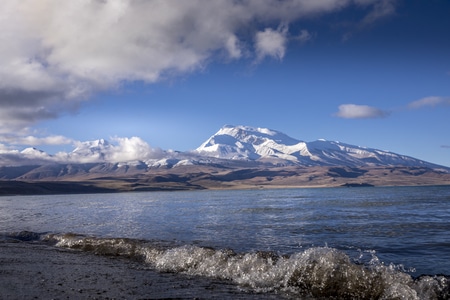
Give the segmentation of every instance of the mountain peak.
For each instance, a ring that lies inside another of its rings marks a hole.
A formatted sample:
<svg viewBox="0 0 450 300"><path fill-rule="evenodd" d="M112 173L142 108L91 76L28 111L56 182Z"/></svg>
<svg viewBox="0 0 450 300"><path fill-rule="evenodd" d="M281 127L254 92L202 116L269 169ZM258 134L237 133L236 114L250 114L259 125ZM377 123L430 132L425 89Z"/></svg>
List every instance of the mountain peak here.
<svg viewBox="0 0 450 300"><path fill-rule="evenodd" d="M321 139L311 142L305 142L290 137L279 131L258 127L225 125L193 152L200 155L222 159L245 160L275 163L279 165L324 166L348 166L352 167L373 166L418 166L439 169L443 167L407 156L387 151L356 146L340 142Z"/></svg>
<svg viewBox="0 0 450 300"><path fill-rule="evenodd" d="M75 152L85 151L88 150L92 152L101 151L101 150L110 146L110 143L104 139L97 139L99 140L87 141L78 143L76 148L72 151Z"/></svg>
<svg viewBox="0 0 450 300"><path fill-rule="evenodd" d="M292 152L292 148L299 151L303 148L304 143L288 136L281 132L265 128L245 126L239 125L240 126L225 125L215 134L194 151L202 155L219 158L249 160L256 160L265 157L273 157L277 158L280 153L284 159L288 159L289 152Z"/></svg>
<svg viewBox="0 0 450 300"><path fill-rule="evenodd" d="M45 152L34 147L28 147L21 151L22 154L29 155L38 155L42 156L47 155Z"/></svg>
<svg viewBox="0 0 450 300"><path fill-rule="evenodd" d="M113 146L109 142L103 139L96 140L83 142L80 142L77 146L71 153L71 157L82 157L83 159L88 158L88 160L103 160L105 157L105 153Z"/></svg>
<svg viewBox="0 0 450 300"><path fill-rule="evenodd" d="M51 155L35 148L27 148L20 152L16 151L10 151L5 155L2 165L27 165L32 159L34 164L39 163L76 163L97 162L126 163L142 161L149 167L166 165L170 167L189 164L197 164L222 163L226 160L239 160L238 165L248 161L254 166L260 163L265 167L293 165L298 166L308 166L387 167L397 166L414 167L424 167L449 173L450 168L434 164L411 157L381 150L356 146L335 141L329 141L322 139L310 142L306 142L291 137L279 131L260 127L225 125L196 149L190 152L173 152L155 151L149 148L143 141L134 139L118 145L110 144L106 139L101 139L77 143L76 147L71 153L59 153Z"/></svg>
<svg viewBox="0 0 450 300"><path fill-rule="evenodd" d="M265 140L273 140L281 143L288 144L295 144L300 141L290 137L283 133L278 131L266 128L246 126L240 125L235 126L233 125L224 125L214 136L223 135L228 135L233 137L237 139L241 139L250 141L254 140L255 143L262 142Z"/></svg>

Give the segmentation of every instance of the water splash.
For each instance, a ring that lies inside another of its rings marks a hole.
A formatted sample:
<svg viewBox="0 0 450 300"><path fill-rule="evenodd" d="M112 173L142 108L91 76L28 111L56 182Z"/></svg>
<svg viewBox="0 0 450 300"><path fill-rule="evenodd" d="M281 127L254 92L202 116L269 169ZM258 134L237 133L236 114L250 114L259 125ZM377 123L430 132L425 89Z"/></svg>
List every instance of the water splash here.
<svg viewBox="0 0 450 300"><path fill-rule="evenodd" d="M44 236L43 240L54 242L56 246L92 252L99 255L108 255L121 256L139 260L153 268L163 272L171 272L229 280L248 290L258 292L278 292L315 298L366 299L450 299L450 278L444 275L424 276L414 279L399 266L385 265L376 257L375 252L371 252L372 258L368 263L361 264L352 259L345 253L336 249L327 247L315 247L287 256L272 252L259 252L237 253L228 249L216 249L191 245L174 246L169 243L120 238L102 238L90 237L74 234L49 234Z"/></svg>

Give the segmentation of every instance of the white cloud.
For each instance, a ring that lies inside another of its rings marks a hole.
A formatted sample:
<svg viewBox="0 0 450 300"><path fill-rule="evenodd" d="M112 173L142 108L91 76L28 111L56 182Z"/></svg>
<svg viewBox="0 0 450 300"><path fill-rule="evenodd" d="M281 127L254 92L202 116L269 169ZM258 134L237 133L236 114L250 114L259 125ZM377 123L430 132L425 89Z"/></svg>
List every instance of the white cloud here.
<svg viewBox="0 0 450 300"><path fill-rule="evenodd" d="M238 39L235 35L230 35L227 40L225 46L228 53L231 58L236 59L241 57L242 55L242 48Z"/></svg>
<svg viewBox="0 0 450 300"><path fill-rule="evenodd" d="M356 33L364 30L372 25L376 22L380 20L390 16L395 15L398 0L354 0L355 5L365 11L369 12L365 16L359 19L359 21L347 23L348 31L343 34L341 38L342 42L346 42L351 39L354 35Z"/></svg>
<svg viewBox="0 0 450 300"><path fill-rule="evenodd" d="M300 31L300 33L295 39L301 42L302 43L304 43L312 39L313 37L313 35L307 30L304 29Z"/></svg>
<svg viewBox="0 0 450 300"><path fill-rule="evenodd" d="M15 150L0 144L0 152L1 158L0 165L23 165L53 163L95 163L93 162L124 163L160 159L168 154L159 148L153 148L140 138L136 137L127 138L117 137L110 142L103 140L89 141L83 142L77 141L73 142L75 149L70 152L59 152L53 155L47 153L34 148L27 148L21 151Z"/></svg>
<svg viewBox="0 0 450 300"><path fill-rule="evenodd" d="M339 105L338 112L334 115L341 118L354 119L379 118L382 118L388 116L389 112L373 107L365 105L347 104Z"/></svg>
<svg viewBox="0 0 450 300"><path fill-rule="evenodd" d="M0 166L14 166L33 165L49 163L54 161L53 157L42 151L32 148L27 148L22 151L6 149L0 149L1 160L0 161Z"/></svg>
<svg viewBox="0 0 450 300"><path fill-rule="evenodd" d="M255 42L255 48L257 56L257 61L260 61L267 56L269 56L279 60L282 60L285 54L287 41L288 25L280 25L276 31L270 28L266 28L265 30L256 33Z"/></svg>
<svg viewBox="0 0 450 300"><path fill-rule="evenodd" d="M146 159L159 158L162 154L162 150L158 149L152 148L144 141L138 137L133 137L129 138L117 138L113 139L119 144L116 146L112 147L110 152L107 156L107 160L117 162L123 162L139 160Z"/></svg>
<svg viewBox="0 0 450 300"><path fill-rule="evenodd" d="M445 104L450 105L450 98L441 97L435 96L431 96L423 98L412 102L408 104L408 108L413 109L418 109L424 107L430 106L432 107Z"/></svg>
<svg viewBox="0 0 450 300"><path fill-rule="evenodd" d="M54 145L73 144L74 142L73 140L63 136L57 135L52 135L43 137L39 137L33 136L27 135L29 136L19 137L12 137L9 139L3 137L3 139L7 139L10 144L27 145L35 146L40 145Z"/></svg>
<svg viewBox="0 0 450 300"><path fill-rule="evenodd" d="M373 107L365 105L347 104L343 104L339 106L338 111L334 115L338 117L350 119L377 118L381 118L386 117L390 115L390 111L383 110ZM429 96L409 103L407 106L410 109L419 109L425 107L434 107L440 105L450 105L450 97Z"/></svg>
<svg viewBox="0 0 450 300"><path fill-rule="evenodd" d="M79 163L96 162L109 162L113 163L120 162L129 162L133 161L153 159L162 157L164 152L158 148L153 148L140 138L138 137L125 138L119 137L112 138L112 143L104 140L100 140L74 143L76 147L71 153L62 152L55 154L54 161Z"/></svg>
<svg viewBox="0 0 450 300"><path fill-rule="evenodd" d="M2 144L0 142L0 154L12 152L11 151L19 152L17 150L13 150L10 148L12 147L4 144Z"/></svg>
<svg viewBox="0 0 450 300"><path fill-rule="evenodd" d="M81 103L98 91L118 88L123 82L134 81L153 83L169 77L192 72L204 68L206 64L216 58L217 53L226 53L229 59L238 59L251 56L260 59L269 57L281 60L286 53L288 24L303 18L340 10L352 5L364 5L373 8L367 17L371 20L388 13L394 2L387 0L380 1L376 0L246 0L239 1L219 0L192 0L188 1L168 0L91 0L68 1L52 0L1 0L0 5L0 88L0 136L12 132L16 133L43 120L59 117L61 113L77 109ZM301 31L299 39L303 41L309 39L308 31ZM274 24L287 24L275 29L269 28ZM254 53L247 54L248 49L255 49Z"/></svg>
<svg viewBox="0 0 450 300"><path fill-rule="evenodd" d="M394 14L396 9L396 0L380 0L373 3L373 1L359 0L359 2L368 2L369 4L373 4L373 8L371 12L363 19L363 24L369 24L374 22L380 19Z"/></svg>

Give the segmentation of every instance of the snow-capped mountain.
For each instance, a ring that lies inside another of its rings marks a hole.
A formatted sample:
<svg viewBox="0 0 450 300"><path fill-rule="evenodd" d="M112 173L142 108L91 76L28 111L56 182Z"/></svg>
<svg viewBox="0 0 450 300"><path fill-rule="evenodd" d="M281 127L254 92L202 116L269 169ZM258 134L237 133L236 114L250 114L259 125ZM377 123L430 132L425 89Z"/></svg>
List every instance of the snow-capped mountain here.
<svg viewBox="0 0 450 300"><path fill-rule="evenodd" d="M391 152L351 145L334 141L319 140L311 142L306 142L292 138L280 132L264 128L257 128L245 126L235 126L225 125L193 152L199 155L213 157L219 159L225 159L270 162L280 165L280 164L310 166L348 166L352 167L383 166L417 166L433 168L442 168L441 166L403 155Z"/></svg>
<svg viewBox="0 0 450 300"><path fill-rule="evenodd" d="M71 157L75 157L83 159L100 160L105 159L106 154L111 150L112 146L109 142L103 139L98 139L100 140L88 141L79 143L75 149L68 155Z"/></svg>
<svg viewBox="0 0 450 300"><path fill-rule="evenodd" d="M266 157L275 157L288 160L296 160L291 154L304 151L306 143L292 138L280 132L264 128L256 128L245 126L236 126L226 125L194 151L196 154L224 159L257 160Z"/></svg>
<svg viewBox="0 0 450 300"><path fill-rule="evenodd" d="M58 153L51 155L35 148L28 148L22 151L12 151L0 154L0 166L21 166L57 164L87 164L106 163L118 168L127 168L150 169L161 168L170 169L182 166L203 165L215 166L227 164L256 167L261 163L264 167L277 166L314 166L379 167L388 166L424 167L450 173L450 168L441 166L403 155L381 150L361 147L334 141L319 140L311 142L307 142L293 138L281 132L265 128L226 125L208 139L196 149L189 152L165 151L158 148L152 148L144 141L137 137L127 138L117 138L111 143L103 139L78 143L73 151Z"/></svg>
<svg viewBox="0 0 450 300"><path fill-rule="evenodd" d="M307 142L293 138L275 130L245 126L232 126L228 125L223 127L196 149L188 152L181 152L150 147L147 143L138 137L126 138L114 138L111 143L103 139L78 143L72 152L61 152L51 155L35 148L28 148L20 152L16 150L0 152L0 186L0 194L25 194L123 191L183 190L217 188L301 187L412 185L448 185L450 181L450 168L434 164L407 156L381 150L361 147L334 141L319 140Z"/></svg>
<svg viewBox="0 0 450 300"><path fill-rule="evenodd" d="M45 152L36 148L32 147L24 149L20 152L22 155L32 157L37 157L46 158L50 156Z"/></svg>
<svg viewBox="0 0 450 300"><path fill-rule="evenodd" d="M102 139L97 140L84 142L79 143L75 149L71 152L81 155L89 155L95 153L100 154L111 147L111 144L107 141L103 139Z"/></svg>

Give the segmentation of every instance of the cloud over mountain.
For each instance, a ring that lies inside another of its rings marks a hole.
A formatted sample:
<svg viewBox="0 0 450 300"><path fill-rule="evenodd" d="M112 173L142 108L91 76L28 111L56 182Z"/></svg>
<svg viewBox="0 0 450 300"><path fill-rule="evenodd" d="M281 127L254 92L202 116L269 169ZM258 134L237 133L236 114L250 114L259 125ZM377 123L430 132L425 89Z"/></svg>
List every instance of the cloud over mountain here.
<svg viewBox="0 0 450 300"><path fill-rule="evenodd" d="M170 153L162 150L158 148L154 148L138 137L125 138L117 137L110 142L102 139L93 141L75 142L75 149L70 152L59 152L53 155L50 155L43 151L33 148L27 148L20 152L17 150L0 149L0 155L1 161L0 165L7 165L11 166L20 165L34 165L54 163L71 163L75 164L84 163L111 162L111 163L122 162L144 161L150 159L160 159L164 157L170 157Z"/></svg>

